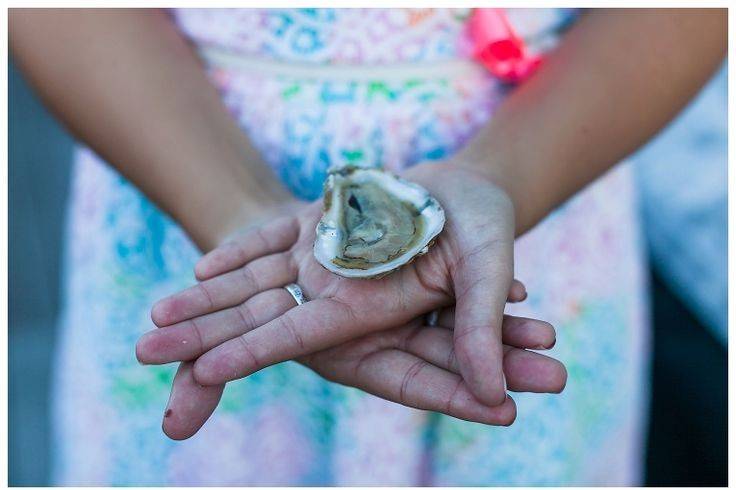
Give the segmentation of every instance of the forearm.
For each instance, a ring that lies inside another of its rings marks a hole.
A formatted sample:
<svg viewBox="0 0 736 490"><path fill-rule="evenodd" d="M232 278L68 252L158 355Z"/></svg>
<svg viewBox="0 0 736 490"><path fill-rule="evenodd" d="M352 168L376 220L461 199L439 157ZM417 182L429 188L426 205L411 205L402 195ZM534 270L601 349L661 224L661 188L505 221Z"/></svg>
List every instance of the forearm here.
<svg viewBox="0 0 736 490"><path fill-rule="evenodd" d="M285 192L258 159L247 138L229 115L195 55L163 12L156 10L109 10L75 9L24 10L12 9L10 13L10 41L15 60L46 103L72 131L134 183L158 205L180 223L201 248L209 249L248 212L247 202L267 204L278 200Z"/></svg>
<svg viewBox="0 0 736 490"><path fill-rule="evenodd" d="M588 11L566 36L561 44L548 58L537 74L505 100L489 124L456 159L477 166L489 175L509 193L516 207L517 235L525 232L566 199L644 143L674 117L708 79L723 59L727 46L727 10L633 10L615 9Z"/></svg>

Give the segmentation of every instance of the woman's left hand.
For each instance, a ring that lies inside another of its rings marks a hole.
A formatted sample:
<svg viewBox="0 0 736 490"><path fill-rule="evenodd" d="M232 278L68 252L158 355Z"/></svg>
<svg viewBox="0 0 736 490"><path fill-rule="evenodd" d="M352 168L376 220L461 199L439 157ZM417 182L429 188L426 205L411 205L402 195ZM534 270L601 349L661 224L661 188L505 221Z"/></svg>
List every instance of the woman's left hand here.
<svg viewBox="0 0 736 490"><path fill-rule="evenodd" d="M439 412L458 418L491 425L510 425L516 416L516 407L511 396L501 406L487 407L476 400L459 374L453 347L454 310L450 308L440 311L436 326L429 326L419 319L404 326L375 333L296 360L328 380L360 389L368 393L411 407ZM555 344L555 330L546 322L524 318L505 316L503 321L504 369L511 391L557 393L565 387L566 370L558 360L525 349L548 349ZM203 387L195 381L192 371L193 362L183 362L177 372L163 422L163 430L169 437L178 440L190 437L198 431L218 405L225 385ZM155 342L175 341L187 335L187 325L157 329L150 337ZM525 289L516 281L509 293L509 302L525 299ZM180 348L176 360L193 359L200 353L195 345L188 347L188 352ZM151 362L167 362L166 358L148 358ZM225 340L227 332L220 331L220 340ZM273 313L264 308L259 315Z"/></svg>
<svg viewBox="0 0 736 490"><path fill-rule="evenodd" d="M504 306L513 276L514 208L506 193L482 174L451 164L424 164L413 167L403 176L424 186L442 203L447 215L446 228L428 253L386 277L378 280L351 280L329 273L316 262L312 253L316 224L321 214L321 202L306 205L295 215L286 215L219 247L202 258L195 268L200 284L163 300L153 306L152 317L157 326L165 326L185 321L196 322L216 318L224 329L243 322L251 326L246 333L213 348L194 362L193 374L200 385L219 385L227 381L243 377L272 364L309 355L377 331L401 326L435 309L455 305L456 313L453 344L459 371L474 396L486 406L500 405L506 401L506 381L503 374L502 322ZM253 303L276 295L288 283L298 283L311 301L296 308L289 298L288 310L264 324L254 321L251 314Z"/></svg>

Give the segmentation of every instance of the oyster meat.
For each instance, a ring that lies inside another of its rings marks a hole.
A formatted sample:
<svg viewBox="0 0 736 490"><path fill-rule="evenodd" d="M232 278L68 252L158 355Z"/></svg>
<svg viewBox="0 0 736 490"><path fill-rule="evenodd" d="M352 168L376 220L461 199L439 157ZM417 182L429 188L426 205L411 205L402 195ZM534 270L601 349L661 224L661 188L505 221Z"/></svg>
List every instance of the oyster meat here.
<svg viewBox="0 0 736 490"><path fill-rule="evenodd" d="M371 278L380 277L393 271L425 252L442 229L445 222L445 214L439 203L422 187L399 178L381 169L375 168L345 167L331 170L325 182L324 195L324 213L317 227L314 254L318 262L330 271L345 277L360 278Z"/></svg>

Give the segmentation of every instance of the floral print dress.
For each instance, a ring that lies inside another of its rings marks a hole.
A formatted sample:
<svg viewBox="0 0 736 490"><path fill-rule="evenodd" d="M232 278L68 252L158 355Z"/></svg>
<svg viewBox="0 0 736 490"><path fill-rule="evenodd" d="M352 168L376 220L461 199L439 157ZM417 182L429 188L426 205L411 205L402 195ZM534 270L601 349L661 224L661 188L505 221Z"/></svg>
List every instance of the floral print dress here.
<svg viewBox="0 0 736 490"><path fill-rule="evenodd" d="M139 336L153 327L148 314L153 301L194 283L192 268L199 255L180 227L88 148L79 148L76 158L66 244L65 300L54 382L55 482L68 485L436 485L635 484L640 483L649 354L642 251L629 166L623 163L577 195L516 243L516 276L526 283L530 294L525 304L511 306L510 312L549 320L559 329L553 354L568 365L567 389L561 395L515 394L519 416L512 427L490 427L408 408L326 381L303 366L288 361L228 385L218 410L198 434L182 443L167 439L159 427L176 366L141 366L136 362L134 344ZM443 159L465 143L490 117L509 89L469 60L462 48L467 9L414 9L183 9L170 11L172 19L202 55L226 105L281 180L300 198L317 199L327 167L334 164L383 165L395 170L423 161ZM575 14L564 10L506 9L509 20L533 51L550 49Z"/></svg>

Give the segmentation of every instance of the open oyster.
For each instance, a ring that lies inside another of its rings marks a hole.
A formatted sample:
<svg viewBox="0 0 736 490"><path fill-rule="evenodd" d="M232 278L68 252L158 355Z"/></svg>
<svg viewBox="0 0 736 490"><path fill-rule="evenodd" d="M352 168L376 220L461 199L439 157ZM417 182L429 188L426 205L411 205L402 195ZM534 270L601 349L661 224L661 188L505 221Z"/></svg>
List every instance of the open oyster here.
<svg viewBox="0 0 736 490"><path fill-rule="evenodd" d="M317 227L314 253L316 260L328 270L341 276L355 278L376 278L391 272L426 252L435 238L441 231L445 222L444 211L438 202L421 186L401 179L381 169L375 168L344 167L331 170L325 182L324 193L324 214Z"/></svg>

